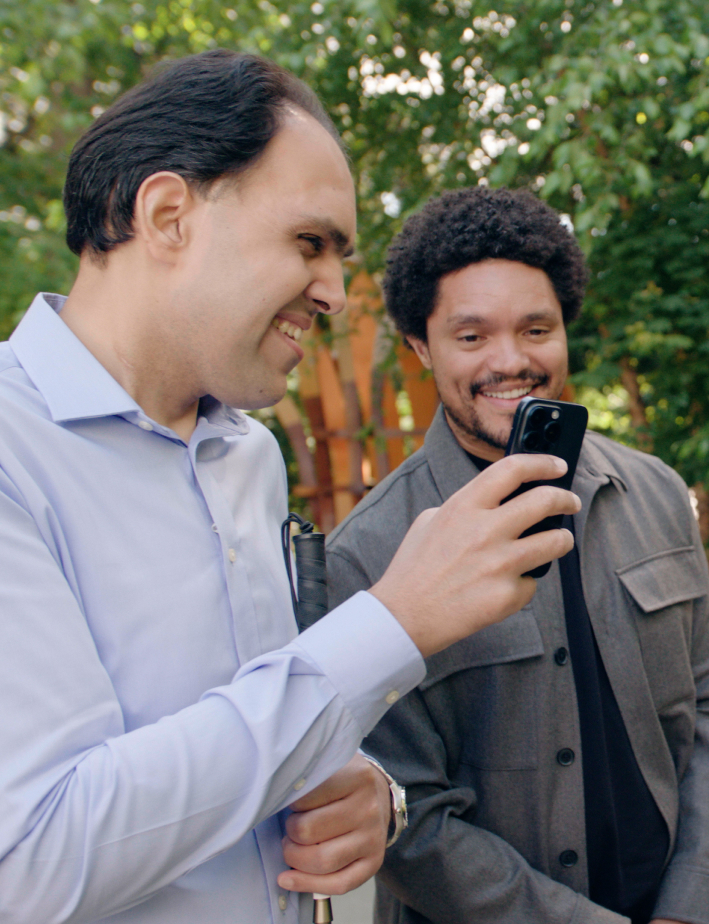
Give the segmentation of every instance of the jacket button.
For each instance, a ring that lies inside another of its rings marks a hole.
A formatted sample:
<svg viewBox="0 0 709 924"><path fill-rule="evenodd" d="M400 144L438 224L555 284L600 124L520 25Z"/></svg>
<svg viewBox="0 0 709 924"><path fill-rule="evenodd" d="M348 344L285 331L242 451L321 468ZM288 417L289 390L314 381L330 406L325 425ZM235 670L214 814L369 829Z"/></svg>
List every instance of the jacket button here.
<svg viewBox="0 0 709 924"><path fill-rule="evenodd" d="M576 851L568 849L562 852L559 857L559 861L562 867L569 868L573 867L578 861L578 855Z"/></svg>
<svg viewBox="0 0 709 924"><path fill-rule="evenodd" d="M563 767L571 766L575 760L575 754L573 750L569 748L561 748L556 755L557 762Z"/></svg>
<svg viewBox="0 0 709 924"><path fill-rule="evenodd" d="M555 651L554 655L554 659L557 665L562 666L566 664L568 660L568 652L566 648L562 646Z"/></svg>

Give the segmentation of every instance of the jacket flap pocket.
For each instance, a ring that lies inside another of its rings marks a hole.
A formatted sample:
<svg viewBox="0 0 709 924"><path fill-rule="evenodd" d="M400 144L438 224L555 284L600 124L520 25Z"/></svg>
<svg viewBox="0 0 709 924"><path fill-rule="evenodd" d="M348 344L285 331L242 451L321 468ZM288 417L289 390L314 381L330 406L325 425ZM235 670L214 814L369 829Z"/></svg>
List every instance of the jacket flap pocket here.
<svg viewBox="0 0 709 924"><path fill-rule="evenodd" d="M617 574L623 585L641 609L646 613L652 613L669 606L699 597L707 592L707 587L705 570L694 546L688 546L663 551L617 570Z"/></svg>
<svg viewBox="0 0 709 924"><path fill-rule="evenodd" d="M448 676L462 670L512 662L543 655L543 644L537 623L530 608L525 608L497 624L489 626L427 659L427 676L420 685L420 689L424 690Z"/></svg>

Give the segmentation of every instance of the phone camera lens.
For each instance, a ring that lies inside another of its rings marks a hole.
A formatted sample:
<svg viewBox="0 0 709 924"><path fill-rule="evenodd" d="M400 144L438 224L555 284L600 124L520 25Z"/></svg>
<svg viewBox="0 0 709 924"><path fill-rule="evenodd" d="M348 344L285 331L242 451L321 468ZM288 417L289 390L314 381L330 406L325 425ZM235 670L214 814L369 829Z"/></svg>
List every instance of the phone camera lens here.
<svg viewBox="0 0 709 924"><path fill-rule="evenodd" d="M547 417L547 410L542 407L536 407L529 416L529 426L536 428L541 429Z"/></svg>
<svg viewBox="0 0 709 924"><path fill-rule="evenodd" d="M556 421L549 422L544 429L544 435L549 442L553 444L558 440L561 433L561 427L560 423Z"/></svg>
<svg viewBox="0 0 709 924"><path fill-rule="evenodd" d="M531 431L526 433L523 440L523 449L528 452L533 452L538 450L541 444L542 440L541 434L535 431Z"/></svg>

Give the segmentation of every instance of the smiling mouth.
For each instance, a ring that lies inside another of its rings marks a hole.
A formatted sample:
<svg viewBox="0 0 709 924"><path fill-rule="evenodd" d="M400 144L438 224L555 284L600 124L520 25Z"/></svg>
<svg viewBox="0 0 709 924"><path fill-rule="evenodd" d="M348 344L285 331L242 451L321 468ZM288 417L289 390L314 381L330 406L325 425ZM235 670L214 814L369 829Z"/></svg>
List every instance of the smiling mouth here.
<svg viewBox="0 0 709 924"><path fill-rule="evenodd" d="M272 326L282 333L289 337L296 342L300 341L303 331L301 327L288 321L278 318L274 318L272 322Z"/></svg>
<svg viewBox="0 0 709 924"><path fill-rule="evenodd" d="M536 387L536 383L527 386L505 391L480 390L480 393L484 396L490 398L514 400L528 395Z"/></svg>

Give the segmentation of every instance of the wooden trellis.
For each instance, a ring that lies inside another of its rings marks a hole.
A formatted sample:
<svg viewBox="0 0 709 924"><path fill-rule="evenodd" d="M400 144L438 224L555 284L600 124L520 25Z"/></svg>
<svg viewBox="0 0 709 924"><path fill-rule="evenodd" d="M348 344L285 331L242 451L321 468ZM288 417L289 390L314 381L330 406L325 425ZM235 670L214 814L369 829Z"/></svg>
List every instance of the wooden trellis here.
<svg viewBox="0 0 709 924"><path fill-rule="evenodd" d="M299 482L294 493L309 500L315 520L326 534L340 522L370 488L403 461L408 450L420 447L439 400L432 378L425 376L416 355L399 343L394 347L391 332L382 316L382 296L373 278L363 271L354 277L348 290L348 309L331 319L330 337L325 338L313 327L302 342L306 354L299 367L299 404L288 394L274 409L290 440L299 466ZM413 417L413 429L402 430L397 405L397 389L408 393ZM393 349L396 362L390 362Z"/></svg>

